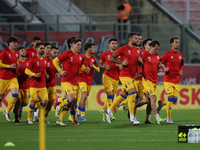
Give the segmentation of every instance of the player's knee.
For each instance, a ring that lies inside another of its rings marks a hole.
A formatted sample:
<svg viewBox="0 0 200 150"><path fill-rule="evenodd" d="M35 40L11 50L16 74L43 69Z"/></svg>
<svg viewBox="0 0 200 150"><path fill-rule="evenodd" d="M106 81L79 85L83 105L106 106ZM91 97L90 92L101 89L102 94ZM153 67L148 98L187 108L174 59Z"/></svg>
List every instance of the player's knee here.
<svg viewBox="0 0 200 150"><path fill-rule="evenodd" d="M18 98L18 93L15 93L11 95L13 96L11 97Z"/></svg>

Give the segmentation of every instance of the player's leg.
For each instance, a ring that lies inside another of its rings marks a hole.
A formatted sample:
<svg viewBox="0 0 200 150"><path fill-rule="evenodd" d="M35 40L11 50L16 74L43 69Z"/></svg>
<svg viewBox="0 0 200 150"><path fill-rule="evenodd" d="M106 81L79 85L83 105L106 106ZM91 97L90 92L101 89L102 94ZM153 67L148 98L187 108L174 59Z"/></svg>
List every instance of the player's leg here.
<svg viewBox="0 0 200 150"><path fill-rule="evenodd" d="M22 96L21 101L21 105L19 111L19 117L21 120L22 115L23 107L26 107L28 105L29 101L29 95L30 97L29 89L24 89L26 90L23 90L24 95ZM20 95L19 96L20 98Z"/></svg>
<svg viewBox="0 0 200 150"><path fill-rule="evenodd" d="M147 104L146 111L146 117L145 124L153 124L155 123L150 121L152 109L151 108L151 103L149 98L149 103Z"/></svg>
<svg viewBox="0 0 200 150"><path fill-rule="evenodd" d="M47 117L45 115L45 108L48 104L48 95L47 88L45 87L43 88L41 88L38 93L38 95L41 100L41 102L39 104L39 111L40 121L43 121L47 122L45 120L41 120L42 117L40 116L43 115L45 116L43 118ZM43 112L44 112L44 114L40 113Z"/></svg>

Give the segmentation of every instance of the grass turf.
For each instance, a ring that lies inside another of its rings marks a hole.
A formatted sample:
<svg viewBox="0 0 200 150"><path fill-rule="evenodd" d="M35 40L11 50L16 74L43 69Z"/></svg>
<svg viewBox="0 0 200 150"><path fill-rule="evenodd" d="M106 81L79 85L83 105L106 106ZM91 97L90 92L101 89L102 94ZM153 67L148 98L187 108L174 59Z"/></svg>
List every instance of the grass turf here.
<svg viewBox="0 0 200 150"><path fill-rule="evenodd" d="M116 120L110 124L102 122L98 111L86 111L86 116L87 122L81 124L77 126L73 125L67 121L68 117L67 115L64 119L64 121L68 126L59 126L55 124L56 119L54 116L54 111L49 114L47 120L51 122L50 124L46 124L46 150L63 150L70 149L77 150L118 149L122 150L125 149L144 149L153 150L157 149L168 150L182 149L186 150L199 148L199 144L178 143L178 125L193 124L199 124L200 120L199 114L199 110L173 110L172 115L173 120L175 124L168 124L164 123L161 125L144 125L145 115L146 111L142 110L138 110L137 114L137 118L143 125L131 125L127 118L127 114L119 111L115 114ZM24 112L22 119L20 124L15 124L11 122L7 122L1 111L0 120L0 150L35 150L39 149L39 138L38 123L34 123L34 125L27 125L26 122L27 112ZM12 142L16 145L13 147L6 147L3 145L7 142ZM166 111L162 110L160 116L164 118L166 115ZM154 115L152 114L151 121L156 122ZM12 120L14 115L10 113Z"/></svg>

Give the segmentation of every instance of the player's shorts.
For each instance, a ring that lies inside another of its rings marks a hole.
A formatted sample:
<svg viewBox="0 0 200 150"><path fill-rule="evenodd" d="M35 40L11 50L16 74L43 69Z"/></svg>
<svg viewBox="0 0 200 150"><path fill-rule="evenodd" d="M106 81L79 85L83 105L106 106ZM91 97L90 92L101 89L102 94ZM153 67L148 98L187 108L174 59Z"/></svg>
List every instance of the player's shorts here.
<svg viewBox="0 0 200 150"><path fill-rule="evenodd" d="M47 89L49 101L53 101L52 102L56 100L55 96L56 98L56 86L51 86L53 87L47 87Z"/></svg>
<svg viewBox="0 0 200 150"><path fill-rule="evenodd" d="M138 80L135 80L134 84L135 90L139 93L140 99L143 99L144 94L143 89L144 89L143 86L142 81Z"/></svg>
<svg viewBox="0 0 200 150"><path fill-rule="evenodd" d="M30 100L33 101L38 101L38 97L40 100L48 100L48 96L47 89L46 87L42 88L34 88L30 87Z"/></svg>
<svg viewBox="0 0 200 150"><path fill-rule="evenodd" d="M25 102L29 102L29 98L30 92L29 94L29 89L19 89L18 98L19 101Z"/></svg>
<svg viewBox="0 0 200 150"><path fill-rule="evenodd" d="M87 84L88 83L83 82L79 82L79 88L82 94L82 92L87 92L87 94L88 96L91 90L92 86Z"/></svg>
<svg viewBox="0 0 200 150"><path fill-rule="evenodd" d="M0 79L0 94L5 94L8 89L14 88L18 88L19 90L19 86L17 78L13 78L9 80Z"/></svg>
<svg viewBox="0 0 200 150"><path fill-rule="evenodd" d="M127 91L133 88L135 89L134 85L135 79L133 79L129 77L120 77L120 80L122 84L122 90L126 92L129 92Z"/></svg>
<svg viewBox="0 0 200 150"><path fill-rule="evenodd" d="M79 87L71 84L72 83L66 82L61 82L61 85L64 91L65 91L65 95L72 94L74 94L75 98L77 98L78 88Z"/></svg>
<svg viewBox="0 0 200 150"><path fill-rule="evenodd" d="M144 93L148 95L149 96L156 95L155 92L157 83L153 83L153 82L143 77L142 82L144 89Z"/></svg>
<svg viewBox="0 0 200 150"><path fill-rule="evenodd" d="M116 80L104 74L103 75L103 83L105 91L108 92L113 91L113 95L115 95L116 94L119 82L119 80Z"/></svg>
<svg viewBox="0 0 200 150"><path fill-rule="evenodd" d="M164 82L165 91L168 96L172 96L177 97L179 96L179 86L181 85L169 82Z"/></svg>

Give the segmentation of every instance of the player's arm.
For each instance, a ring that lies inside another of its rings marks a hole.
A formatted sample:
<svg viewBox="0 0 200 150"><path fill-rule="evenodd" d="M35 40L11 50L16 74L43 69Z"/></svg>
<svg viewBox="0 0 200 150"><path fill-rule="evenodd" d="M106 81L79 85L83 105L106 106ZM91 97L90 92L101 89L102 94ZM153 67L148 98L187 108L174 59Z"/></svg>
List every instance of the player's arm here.
<svg viewBox="0 0 200 150"><path fill-rule="evenodd" d="M6 57L6 54L3 50L0 55L0 67L3 68L12 68L12 69L16 68L16 64L14 63L10 65L4 64L3 61Z"/></svg>
<svg viewBox="0 0 200 150"><path fill-rule="evenodd" d="M83 63L80 68L80 70L88 74L90 71L89 67L85 67L85 65Z"/></svg>
<svg viewBox="0 0 200 150"><path fill-rule="evenodd" d="M28 76L40 77L41 75L41 73L35 73L30 70L27 68L25 70L25 74L30 75Z"/></svg>
<svg viewBox="0 0 200 150"><path fill-rule="evenodd" d="M91 66L96 72L100 72L99 64L98 64L97 60L95 60L95 64L91 63Z"/></svg>
<svg viewBox="0 0 200 150"><path fill-rule="evenodd" d="M3 68L11 68L13 66L5 64L4 63L3 65L2 60L0 60L0 67Z"/></svg>
<svg viewBox="0 0 200 150"><path fill-rule="evenodd" d="M183 71L184 63L184 57L183 57L181 62L179 74L182 75L183 75L184 69Z"/></svg>
<svg viewBox="0 0 200 150"><path fill-rule="evenodd" d="M56 69L57 69L61 76L66 76L67 72L62 69L59 64L60 64L60 61L58 57L56 57L53 61L53 63ZM64 57L60 55L60 58L63 59Z"/></svg>
<svg viewBox="0 0 200 150"><path fill-rule="evenodd" d="M122 64L122 61L121 61L117 59L117 55L115 53L110 57L110 61L115 63L118 64Z"/></svg>

